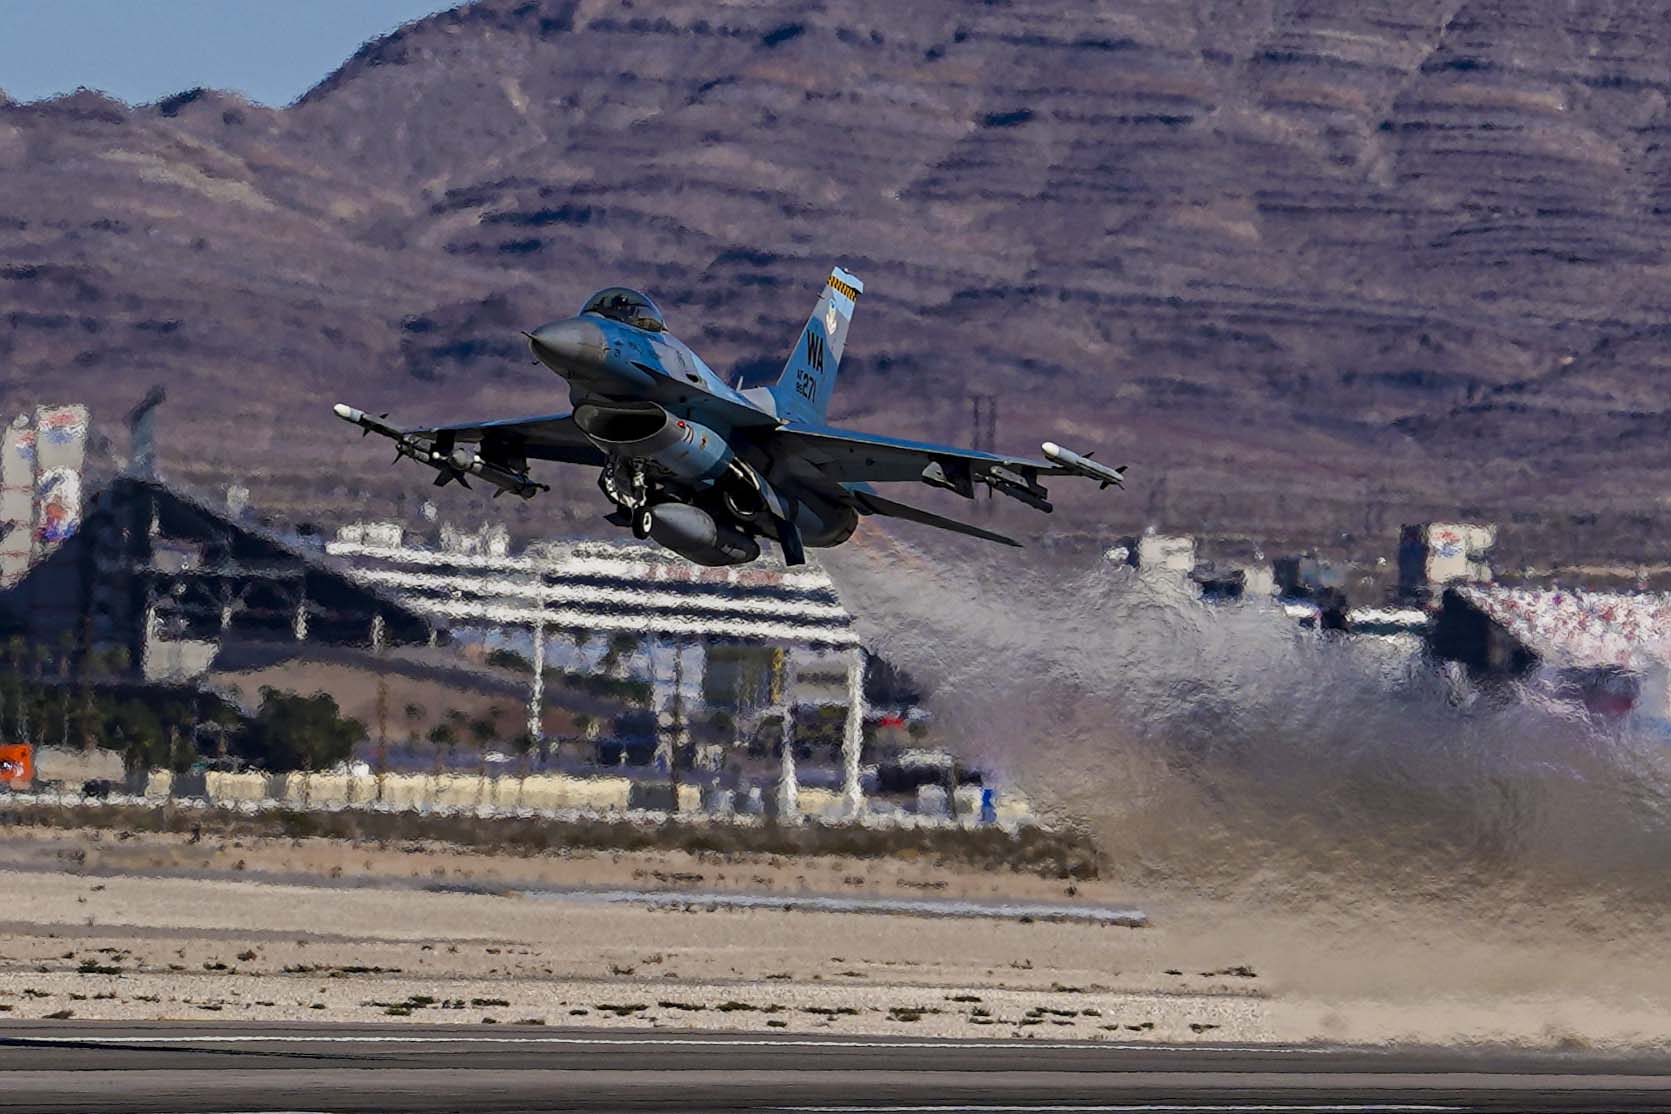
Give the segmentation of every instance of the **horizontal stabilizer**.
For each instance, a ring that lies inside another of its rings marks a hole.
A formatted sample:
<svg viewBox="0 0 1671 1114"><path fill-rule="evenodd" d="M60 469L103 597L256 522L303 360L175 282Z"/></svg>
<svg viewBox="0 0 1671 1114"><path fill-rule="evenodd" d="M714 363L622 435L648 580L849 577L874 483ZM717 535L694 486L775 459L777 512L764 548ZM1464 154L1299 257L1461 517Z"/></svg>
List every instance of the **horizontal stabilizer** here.
<svg viewBox="0 0 1671 1114"><path fill-rule="evenodd" d="M1014 547L1021 547L1021 543L1001 534L924 510L894 501L865 490L854 490L852 494L856 505L864 513L898 518Z"/></svg>

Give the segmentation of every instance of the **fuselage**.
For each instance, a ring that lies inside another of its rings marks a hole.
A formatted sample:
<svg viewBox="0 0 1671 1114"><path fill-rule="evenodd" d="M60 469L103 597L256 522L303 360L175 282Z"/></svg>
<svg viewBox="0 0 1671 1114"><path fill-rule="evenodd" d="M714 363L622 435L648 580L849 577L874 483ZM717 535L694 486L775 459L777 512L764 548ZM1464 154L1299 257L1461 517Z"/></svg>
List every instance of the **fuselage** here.
<svg viewBox="0 0 1671 1114"><path fill-rule="evenodd" d="M570 400L577 407L596 398L614 401L654 401L685 417L703 418L727 433L736 420L724 412L735 406L756 412L765 424L771 424L770 415L724 381L691 348L670 332L648 330L591 313L548 323L528 334L531 350L540 363L569 382ZM703 407L711 397L723 405Z"/></svg>
<svg viewBox="0 0 1671 1114"><path fill-rule="evenodd" d="M853 533L858 517L832 485L810 484L782 471L758 436L782 425L770 409L770 396L752 398L728 384L687 345L664 328L645 328L584 311L580 316L549 322L528 334L531 351L540 363L567 381L576 424L601 449L625 465L644 464L664 487L682 492L718 522L722 535L728 524L740 534L775 530L768 504L788 513L808 546L838 545ZM671 535L647 525L644 529L668 547L685 550ZM712 556L703 563L732 563ZM740 555L750 550L733 546L730 552Z"/></svg>
<svg viewBox="0 0 1671 1114"><path fill-rule="evenodd" d="M437 487L476 478L525 499L550 488L531 476L530 461L552 461L597 468L597 485L615 508L604 519L706 565L740 564L759 557L761 539L776 540L787 566L805 562L805 548L837 546L852 536L860 515L884 515L1016 547L1011 537L882 496L873 483L919 482L973 499L977 483L1048 514L1052 509L1040 476L1070 474L1094 479L1104 488L1121 484L1124 472L1047 442L1044 461L837 428L827 421L831 398L862 281L839 266L832 269L774 381L742 391L714 372L690 347L668 331L659 307L643 292L615 285L592 294L575 317L551 321L526 335L537 362L566 381L571 412L406 428L342 403L333 408L339 418L394 441L399 454L434 469Z"/></svg>

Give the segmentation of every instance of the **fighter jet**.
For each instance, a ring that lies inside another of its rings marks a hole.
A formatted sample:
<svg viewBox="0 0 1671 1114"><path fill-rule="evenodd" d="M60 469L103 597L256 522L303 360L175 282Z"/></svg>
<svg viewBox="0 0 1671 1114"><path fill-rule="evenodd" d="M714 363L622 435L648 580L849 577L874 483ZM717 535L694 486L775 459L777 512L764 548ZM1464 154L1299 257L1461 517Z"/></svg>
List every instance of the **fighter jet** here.
<svg viewBox="0 0 1671 1114"><path fill-rule="evenodd" d="M436 470L436 486L476 479L526 499L550 488L530 477L530 461L552 461L599 468L598 486L614 507L606 520L705 566L739 565L759 558L762 538L777 542L786 565L804 564L806 547L835 547L850 538L861 515L889 516L1013 546L1020 544L1001 534L887 498L873 490L872 483L919 482L973 499L977 483L1048 514L1053 509L1040 477L1068 474L1120 486L1125 471L1045 442L1042 461L833 428L825 420L862 282L839 266L831 273L774 386L743 389L728 383L668 330L662 313L646 294L619 286L601 290L588 299L576 317L551 322L525 334L536 361L567 381L572 409L566 413L408 428L341 403L333 408L338 417L394 441L397 453Z"/></svg>

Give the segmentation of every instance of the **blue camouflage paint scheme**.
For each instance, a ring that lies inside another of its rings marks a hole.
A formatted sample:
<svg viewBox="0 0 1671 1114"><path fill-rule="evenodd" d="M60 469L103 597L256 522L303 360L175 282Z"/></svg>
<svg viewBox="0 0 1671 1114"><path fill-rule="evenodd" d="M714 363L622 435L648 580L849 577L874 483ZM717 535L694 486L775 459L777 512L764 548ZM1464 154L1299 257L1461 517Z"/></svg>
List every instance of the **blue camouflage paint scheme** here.
<svg viewBox="0 0 1671 1114"><path fill-rule="evenodd" d="M667 330L663 314L647 294L615 286L593 294L575 317L554 321L525 334L538 362L568 382L571 409L564 413L407 428L339 403L337 416L395 441L397 453L435 468L437 485L478 479L527 499L545 488L529 475L530 460L599 467L599 486L615 506L608 519L703 564L736 564L756 558L761 538L777 541L789 565L803 562L805 547L838 545L851 535L860 515L883 514L1008 545L1020 544L1007 536L883 497L872 483L921 482L972 499L981 484L1049 514L1052 508L1040 477L1070 474L1119 485L1125 472L1046 443L1044 461L840 429L825 421L863 282L838 266L831 272L774 385L741 390L713 371L691 348Z"/></svg>

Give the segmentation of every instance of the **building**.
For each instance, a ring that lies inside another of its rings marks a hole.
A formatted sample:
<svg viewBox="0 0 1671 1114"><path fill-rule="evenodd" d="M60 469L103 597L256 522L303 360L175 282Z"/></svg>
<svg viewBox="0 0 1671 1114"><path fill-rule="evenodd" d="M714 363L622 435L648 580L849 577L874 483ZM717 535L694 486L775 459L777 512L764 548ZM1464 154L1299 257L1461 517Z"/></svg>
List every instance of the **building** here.
<svg viewBox="0 0 1671 1114"><path fill-rule="evenodd" d="M86 406L44 406L15 419L0 437L0 628L42 647L70 647L79 668L97 654L101 673L141 682L191 682L251 646L306 643L366 646L376 639L393 644L434 642L440 630L388 597L350 582L315 548L248 521L233 511L175 489L154 475L153 421L162 394L156 390L131 416L138 467L87 493L84 469L90 420ZM116 654L126 665L111 670Z"/></svg>
<svg viewBox="0 0 1671 1114"><path fill-rule="evenodd" d="M1403 599L1420 601L1428 599L1434 590L1461 583L1484 583L1493 580L1488 556L1496 540L1496 528L1492 525L1453 523L1432 523L1402 526L1398 555L1399 593Z"/></svg>
<svg viewBox="0 0 1671 1114"><path fill-rule="evenodd" d="M1671 716L1671 692L1666 691L1671 665L1671 594L1600 592L1566 589L1507 588L1490 585L1464 585L1445 589L1429 642L1435 657L1464 665L1475 679L1488 683L1509 679L1542 685L1549 693L1583 706L1590 712L1610 719L1634 713L1661 719Z"/></svg>
<svg viewBox="0 0 1671 1114"><path fill-rule="evenodd" d="M329 659L337 670L355 670L384 646L430 646L445 639L444 630L388 596L350 580L318 550L243 521L154 479L121 476L92 493L76 530L43 550L10 586L0 590L0 630L66 657L56 673L101 684L196 687L232 696L227 677L261 671L275 687L286 688L284 673ZM314 687L330 690L315 668ZM243 699L258 699L259 686L253 686Z"/></svg>
<svg viewBox="0 0 1671 1114"><path fill-rule="evenodd" d="M1310 554L1277 558L1272 564L1277 593L1286 600L1335 600L1344 603L1348 577L1346 569L1337 564Z"/></svg>
<svg viewBox="0 0 1671 1114"><path fill-rule="evenodd" d="M1145 577L1171 578L1181 581L1189 575L1196 565L1196 543L1192 537L1181 535L1160 535L1151 527L1140 537L1124 539L1106 555L1110 560L1129 565L1137 569Z"/></svg>
<svg viewBox="0 0 1671 1114"><path fill-rule="evenodd" d="M1202 599L1209 602L1270 601L1276 594L1276 581L1271 567L1261 564L1221 567L1216 561L1198 563L1188 575L1199 589Z"/></svg>
<svg viewBox="0 0 1671 1114"><path fill-rule="evenodd" d="M356 582L399 598L403 605L458 636L526 650L528 733L541 739L548 668L555 651L578 632L602 645L623 637L644 648L652 675L651 717L621 722L618 736L598 739L598 754L628 761L651 755L666 768L692 763L691 713L729 677L738 698L730 710L736 740L747 734L745 718L770 715L781 723L779 804L789 813L798 790L793 736L798 708L837 704L847 707L841 752L842 798L849 811L859 807L865 661L853 623L827 574L814 564L789 569L768 561L725 568L700 567L653 546L583 541L542 543L515 554L489 530L474 535L443 526L440 547L377 544L390 538L375 527L352 525L324 548ZM720 665L713 685L705 679L709 661ZM739 646L767 652L765 657L734 652ZM718 757L708 750L699 764L713 766ZM693 661L686 651L693 646L701 651Z"/></svg>
<svg viewBox="0 0 1671 1114"><path fill-rule="evenodd" d="M0 588L9 587L77 531L82 513L82 477L88 428L88 410L81 405L41 406L31 413L17 416L0 436Z"/></svg>

